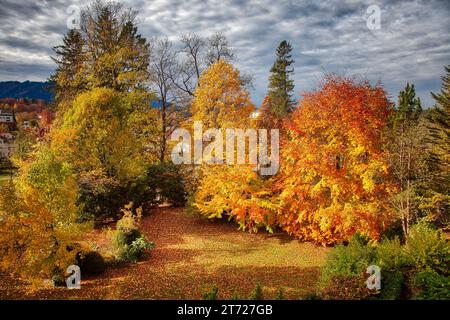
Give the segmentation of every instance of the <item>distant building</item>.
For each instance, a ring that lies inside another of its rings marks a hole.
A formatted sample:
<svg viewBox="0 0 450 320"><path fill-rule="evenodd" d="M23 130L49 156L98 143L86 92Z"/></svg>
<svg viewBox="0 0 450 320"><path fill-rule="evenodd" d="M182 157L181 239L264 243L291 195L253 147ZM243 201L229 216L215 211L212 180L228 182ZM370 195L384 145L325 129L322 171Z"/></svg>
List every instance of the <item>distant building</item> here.
<svg viewBox="0 0 450 320"><path fill-rule="evenodd" d="M15 137L10 133L5 132L7 133L1 133L0 136L0 158L3 159L8 159L14 151L16 147L15 141Z"/></svg>
<svg viewBox="0 0 450 320"><path fill-rule="evenodd" d="M0 109L0 123L15 123L15 116L13 112L7 111Z"/></svg>
<svg viewBox="0 0 450 320"><path fill-rule="evenodd" d="M15 116L14 112L9 111L0 109L0 125L4 125L8 128L8 132L4 132L0 133L0 158L4 159L8 159L16 147L15 141L15 137L10 132L17 130L17 125Z"/></svg>

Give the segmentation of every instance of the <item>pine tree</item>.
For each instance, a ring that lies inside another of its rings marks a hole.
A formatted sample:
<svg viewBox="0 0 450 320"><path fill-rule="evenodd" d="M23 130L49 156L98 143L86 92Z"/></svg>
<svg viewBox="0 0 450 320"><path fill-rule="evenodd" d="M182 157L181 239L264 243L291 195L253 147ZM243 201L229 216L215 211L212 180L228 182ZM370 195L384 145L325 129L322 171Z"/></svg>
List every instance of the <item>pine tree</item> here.
<svg viewBox="0 0 450 320"><path fill-rule="evenodd" d="M450 65L445 67L447 74L442 77L442 88L439 94L431 93L436 102L435 106L432 110L429 118L431 121L430 132L433 144L436 147L433 153L441 168L441 171L449 173L450 149ZM450 178L446 180L450 181Z"/></svg>
<svg viewBox="0 0 450 320"><path fill-rule="evenodd" d="M277 58L270 71L269 82L269 96L271 100L273 112L280 118L284 116L293 109L294 104L293 95L294 84L292 79L289 77L294 73L294 69L290 67L294 62L291 55L292 47L290 43L284 40L279 45L276 51Z"/></svg>
<svg viewBox="0 0 450 320"><path fill-rule="evenodd" d="M408 82L404 90L400 91L398 99L398 107L396 112L399 121L407 121L411 120L413 121L417 120L422 111L421 103L420 98L416 97L416 93L415 91L414 84L410 84Z"/></svg>
<svg viewBox="0 0 450 320"><path fill-rule="evenodd" d="M450 192L450 94L450 65L445 67L446 75L442 77L442 87L440 93L431 93L436 102L435 106L431 109L427 118L428 130L428 135L425 141L429 147L427 160L428 170L428 177L423 186L423 201L422 208L428 212L428 217L439 224L448 224L450 220L449 214Z"/></svg>
<svg viewBox="0 0 450 320"><path fill-rule="evenodd" d="M85 61L84 49L83 48L85 42L80 32L75 29L70 29L63 39L63 45L55 46L53 49L57 57L52 57L52 59L57 65L56 72L49 78L54 83L55 101L59 104L62 100L71 99L85 87L85 82L79 75Z"/></svg>

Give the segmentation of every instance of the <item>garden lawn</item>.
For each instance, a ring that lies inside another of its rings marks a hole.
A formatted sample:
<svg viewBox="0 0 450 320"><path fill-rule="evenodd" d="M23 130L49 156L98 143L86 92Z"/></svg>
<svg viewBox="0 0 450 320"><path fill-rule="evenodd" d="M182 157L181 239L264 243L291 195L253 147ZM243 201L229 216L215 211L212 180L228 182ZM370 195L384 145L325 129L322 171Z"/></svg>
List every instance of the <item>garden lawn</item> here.
<svg viewBox="0 0 450 320"><path fill-rule="evenodd" d="M25 299L147 299L201 299L202 293L217 285L219 299L228 299L235 295L242 299L247 299L258 282L263 288L264 298L271 299L275 298L279 290L283 288L284 296L291 299L301 299L316 291L320 267L324 262L327 248L317 246L311 243L298 241L284 234L269 234L265 232L254 234L238 231L236 225L223 221L213 221L187 214L185 209L165 207L152 210L142 219L141 230L148 240L155 242L156 246L150 255L139 262L108 268L104 275L93 277L82 277L81 290L48 287L29 293L26 287L4 275L0 275L0 280L5 285L0 288L0 298ZM92 245L104 251L106 242L104 232L97 230L88 237Z"/></svg>

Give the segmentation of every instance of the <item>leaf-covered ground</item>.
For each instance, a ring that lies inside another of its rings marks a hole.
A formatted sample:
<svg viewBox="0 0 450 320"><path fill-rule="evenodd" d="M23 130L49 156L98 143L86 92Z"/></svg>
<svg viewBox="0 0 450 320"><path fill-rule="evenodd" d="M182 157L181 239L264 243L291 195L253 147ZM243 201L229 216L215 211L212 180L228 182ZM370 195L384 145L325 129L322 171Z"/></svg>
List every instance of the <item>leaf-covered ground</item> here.
<svg viewBox="0 0 450 320"><path fill-rule="evenodd" d="M237 230L236 225L219 221L211 221L187 214L184 209L160 208L151 211L142 221L141 230L148 239L156 243L156 247L149 256L139 262L110 268L101 276L82 278L81 290L48 287L30 293L21 282L0 274L0 298L5 299L184 299L200 299L202 293L214 286L218 286L220 299L227 299L235 295L246 300L258 282L263 288L264 298L274 298L281 287L286 298L296 299L302 298L316 290L319 273L319 268L323 263L327 249L310 243L300 242L284 234L269 234L264 232L257 234L251 234ZM101 230L97 230L89 237L102 248L105 243L104 234Z"/></svg>

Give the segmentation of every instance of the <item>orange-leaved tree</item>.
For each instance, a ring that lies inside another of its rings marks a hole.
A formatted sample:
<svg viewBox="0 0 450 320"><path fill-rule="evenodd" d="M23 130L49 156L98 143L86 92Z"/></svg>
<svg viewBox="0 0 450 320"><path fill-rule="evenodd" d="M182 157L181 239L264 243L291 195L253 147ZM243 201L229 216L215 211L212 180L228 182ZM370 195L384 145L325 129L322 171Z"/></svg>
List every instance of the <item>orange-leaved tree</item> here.
<svg viewBox="0 0 450 320"><path fill-rule="evenodd" d="M281 174L277 185L281 190L279 220L283 229L301 239L312 240L325 245L345 240L358 231L376 239L390 220L387 200L392 188L389 182L388 169L381 147L381 136L387 121L390 104L381 85L372 86L366 82L359 82L353 79L336 76L327 76L318 90L304 93L299 106L293 113L291 119L285 123L289 135L282 145L282 155Z"/></svg>

